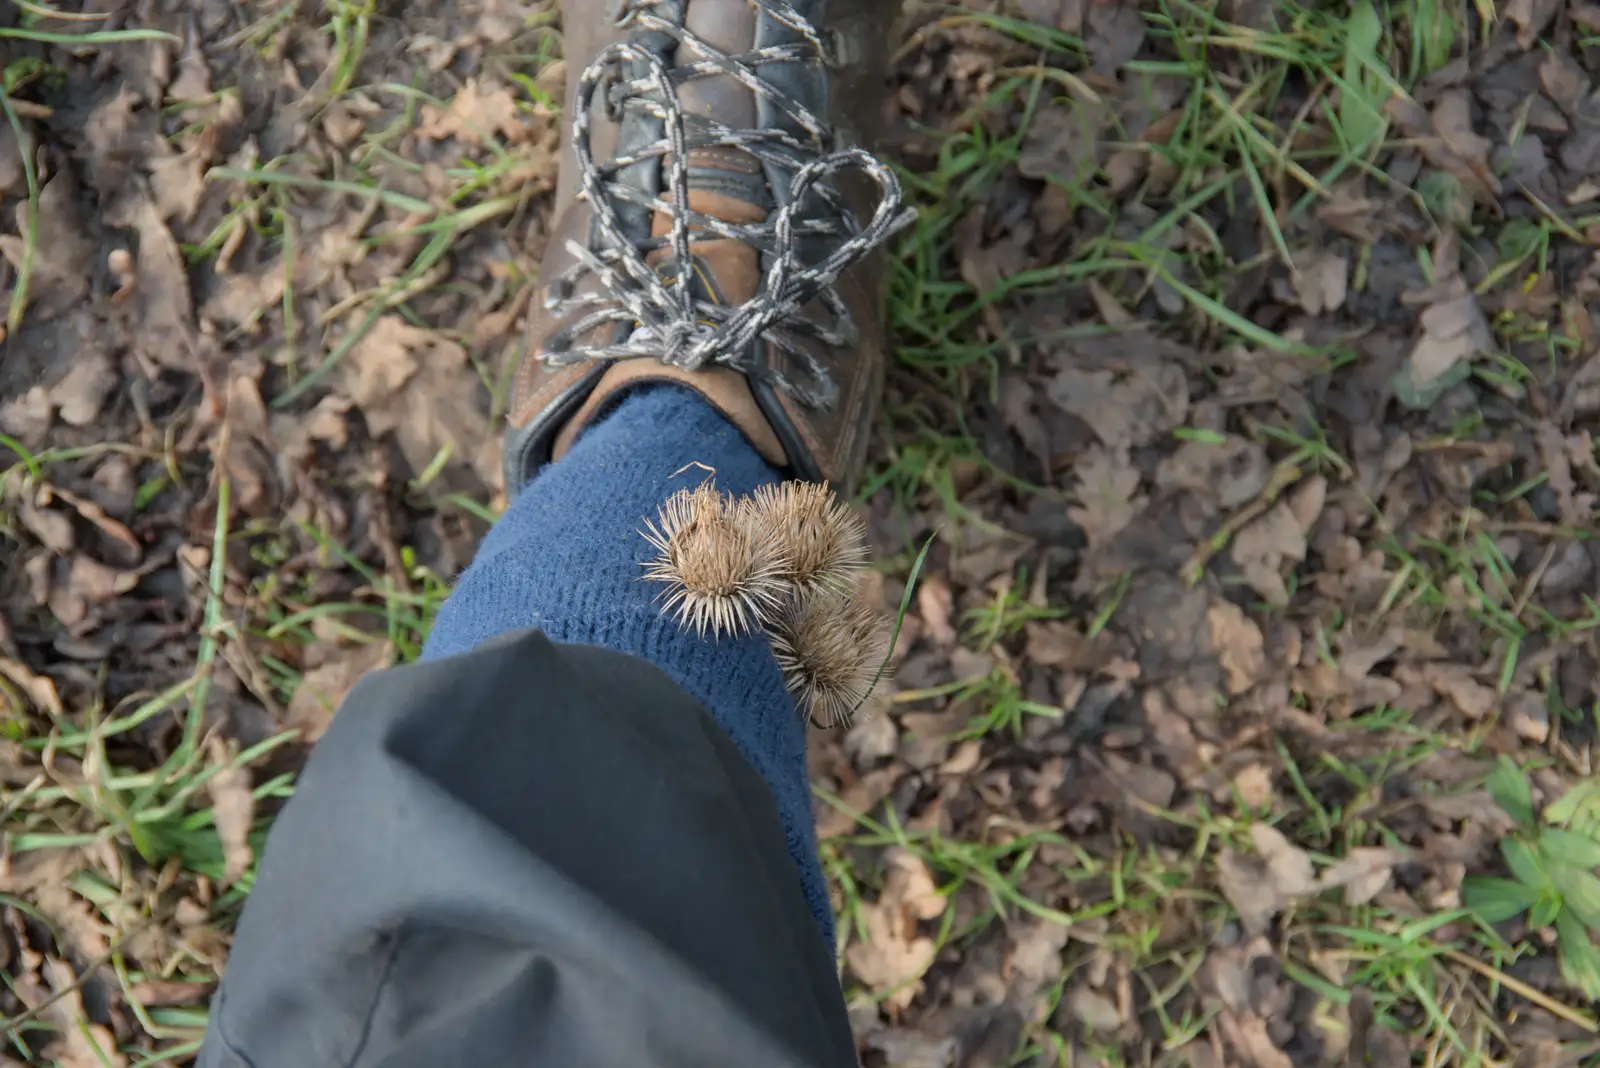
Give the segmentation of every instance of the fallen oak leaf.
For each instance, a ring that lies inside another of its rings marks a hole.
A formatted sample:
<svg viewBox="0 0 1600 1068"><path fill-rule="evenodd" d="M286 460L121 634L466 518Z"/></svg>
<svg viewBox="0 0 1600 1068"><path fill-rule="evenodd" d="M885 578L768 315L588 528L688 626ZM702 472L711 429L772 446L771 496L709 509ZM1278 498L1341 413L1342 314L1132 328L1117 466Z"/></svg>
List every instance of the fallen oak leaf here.
<svg viewBox="0 0 1600 1068"><path fill-rule="evenodd" d="M1345 904L1351 906L1369 903L1387 886L1395 866L1405 859L1405 854L1397 850L1384 847L1354 847L1337 862L1323 871L1317 881L1318 892L1342 887Z"/></svg>
<svg viewBox="0 0 1600 1068"><path fill-rule="evenodd" d="M113 367L110 358L102 351L91 349L76 355L67 374L48 391L49 400L63 422L76 427L90 426L97 420L108 398L121 382Z"/></svg>
<svg viewBox="0 0 1600 1068"><path fill-rule="evenodd" d="M306 743L314 743L327 731L336 712L348 694L366 674L388 666L393 656L393 645L387 641L376 641L348 649L335 649L331 657L303 674L286 710L286 726L298 730Z"/></svg>
<svg viewBox="0 0 1600 1068"><path fill-rule="evenodd" d="M142 545L128 527L110 515L97 503L57 486L50 486L49 491L52 496L71 506L83 518L100 530L112 543L124 551L124 559L121 564L127 567L137 567L142 557Z"/></svg>
<svg viewBox="0 0 1600 1068"><path fill-rule="evenodd" d="M1516 39L1519 48L1526 51L1539 41L1550 23L1562 6L1562 0L1509 0L1502 11L1503 17L1517 25Z"/></svg>
<svg viewBox="0 0 1600 1068"><path fill-rule="evenodd" d="M1292 844L1282 832L1267 824L1258 822L1251 826L1250 834L1252 842L1259 854L1266 862L1268 871L1276 888L1284 895L1294 897L1311 893L1317 886L1311 859L1303 850Z"/></svg>
<svg viewBox="0 0 1600 1068"><path fill-rule="evenodd" d="M1238 695L1248 690L1266 674L1265 642L1261 630L1238 606L1225 600L1213 603L1207 610L1207 621L1212 642L1226 677L1226 690L1231 695Z"/></svg>
<svg viewBox="0 0 1600 1068"><path fill-rule="evenodd" d="M186 264L182 253L154 202L141 191L136 191L114 203L105 220L112 225L135 230L138 235L135 288L138 296L138 352L158 366L195 373L193 306Z"/></svg>
<svg viewBox="0 0 1600 1068"><path fill-rule="evenodd" d="M1133 465L1126 445L1116 448L1092 446L1074 468L1079 482L1078 497L1081 504L1068 508L1068 515L1084 532L1090 546L1096 548L1107 545L1143 511L1148 502L1147 498L1137 495L1141 478L1139 470Z"/></svg>
<svg viewBox="0 0 1600 1068"><path fill-rule="evenodd" d="M54 683L50 678L36 674L19 662L0 655L0 675L20 689L22 695L28 699L36 709L53 716L60 716L64 711ZM5 873L0 871L0 887L5 887Z"/></svg>
<svg viewBox="0 0 1600 1068"><path fill-rule="evenodd" d="M30 277L26 304L32 321L47 320L78 304L88 292L96 246L85 234L78 208L78 189L69 172L60 171L41 188L37 201L37 231L31 230L29 205L22 203L16 209L18 235L0 235L0 252L19 274L27 263Z"/></svg>
<svg viewBox="0 0 1600 1068"><path fill-rule="evenodd" d="M1255 823L1249 828L1256 855L1243 854L1226 847L1218 857L1218 883L1223 895L1234 907L1247 934L1253 936L1265 933L1272 919L1295 899L1304 897L1316 891L1317 884L1311 858L1274 828L1264 823Z"/></svg>
<svg viewBox="0 0 1600 1068"><path fill-rule="evenodd" d="M883 1002L893 1010L904 1010L922 989L921 978L933 961L936 950L934 940L917 932L919 922L941 915L947 903L939 893L924 862L909 851L896 847L887 851L884 857L888 872L878 901L861 906L860 913L866 933L865 939L853 943L846 952L846 960L854 974L876 993L886 995Z"/></svg>
<svg viewBox="0 0 1600 1068"><path fill-rule="evenodd" d="M425 471L444 447L468 465L488 487L498 488L501 477L498 450L479 396L482 384L469 368L467 349L437 332L413 326L398 315L385 315L353 346L339 365L342 390L361 410L371 435L376 439L392 432L400 451L415 473Z"/></svg>
<svg viewBox="0 0 1600 1068"><path fill-rule="evenodd" d="M56 1027L56 1036L46 1047L59 1068L126 1068L128 1060L118 1049L115 1038L108 1028L89 1021L80 991L81 984L71 966L64 961L52 957L44 959L42 973L52 992L53 998L29 1009L37 1009L38 1018Z"/></svg>
<svg viewBox="0 0 1600 1068"><path fill-rule="evenodd" d="M431 140L455 139L468 144L481 145L499 135L514 144L527 139L532 135L531 127L518 118L516 98L504 86L485 91L477 79L469 79L446 108L431 104L424 106L417 130L418 136Z"/></svg>
<svg viewBox="0 0 1600 1068"><path fill-rule="evenodd" d="M234 758L221 738L214 735L207 742L208 757L213 767L221 768L207 782L207 789L213 802L213 819L223 850L226 885L235 884L247 873L254 859L254 852L247 839L254 823L255 802L251 777L248 769L242 766L230 766Z"/></svg>
<svg viewBox="0 0 1600 1068"><path fill-rule="evenodd" d="M1323 251L1313 255L1297 258L1296 269L1291 279L1295 294L1302 308L1312 316L1335 311L1344 304L1348 291L1348 263L1343 255L1335 251Z"/></svg>
<svg viewBox="0 0 1600 1068"><path fill-rule="evenodd" d="M1421 410L1428 408L1447 390L1469 376L1473 360L1494 350L1493 334L1476 296L1457 280L1450 296L1427 307L1420 316L1421 335L1411 350L1406 365L1394 375L1395 395L1406 407Z"/></svg>

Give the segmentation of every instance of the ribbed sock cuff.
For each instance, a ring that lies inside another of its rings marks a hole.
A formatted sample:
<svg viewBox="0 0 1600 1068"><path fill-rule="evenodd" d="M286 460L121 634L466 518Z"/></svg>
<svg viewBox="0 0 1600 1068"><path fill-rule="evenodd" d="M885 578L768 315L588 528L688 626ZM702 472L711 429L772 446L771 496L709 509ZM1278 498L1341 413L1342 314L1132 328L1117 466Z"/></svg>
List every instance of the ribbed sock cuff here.
<svg viewBox="0 0 1600 1068"><path fill-rule="evenodd" d="M642 563L652 552L639 530L673 491L698 485L712 472L719 489L741 495L782 478L724 417L691 391L666 386L634 393L580 437L570 452L531 481L491 531L439 615L422 656L426 661L464 652L510 631L536 627L555 641L608 648L649 660L698 700L771 787L809 904L831 948L834 921L815 845L803 725L764 635L701 639L660 612L661 585L642 580Z"/></svg>

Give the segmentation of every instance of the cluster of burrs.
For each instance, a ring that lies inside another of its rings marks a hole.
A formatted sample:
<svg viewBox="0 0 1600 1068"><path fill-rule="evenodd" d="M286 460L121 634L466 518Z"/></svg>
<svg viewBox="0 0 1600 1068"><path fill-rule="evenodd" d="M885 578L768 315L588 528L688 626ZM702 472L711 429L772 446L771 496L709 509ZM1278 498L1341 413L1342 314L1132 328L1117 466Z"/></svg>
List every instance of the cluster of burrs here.
<svg viewBox="0 0 1600 1068"><path fill-rule="evenodd" d="M888 624L862 588L867 560L864 526L857 514L822 484L791 482L761 487L744 499L723 493L708 483L672 494L642 532L656 554L645 562L645 578L665 584L663 608L699 636L743 635L759 628L766 631L789 688L814 724L826 727L847 725L876 687L888 649Z"/></svg>

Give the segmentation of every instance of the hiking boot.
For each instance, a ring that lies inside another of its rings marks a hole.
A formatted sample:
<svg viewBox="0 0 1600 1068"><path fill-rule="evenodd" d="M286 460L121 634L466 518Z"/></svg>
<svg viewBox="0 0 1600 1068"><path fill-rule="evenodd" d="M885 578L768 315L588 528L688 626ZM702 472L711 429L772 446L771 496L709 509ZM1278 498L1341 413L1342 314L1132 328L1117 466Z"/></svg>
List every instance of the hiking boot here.
<svg viewBox="0 0 1600 1068"><path fill-rule="evenodd" d="M762 455L793 477L854 487L885 374L881 246L909 217L892 170L865 150L875 142L897 0L830 0L771 0L572 0L565 5L568 116L553 227L515 384L505 458L507 490L513 494L631 389L657 381L692 387L735 424Z"/></svg>

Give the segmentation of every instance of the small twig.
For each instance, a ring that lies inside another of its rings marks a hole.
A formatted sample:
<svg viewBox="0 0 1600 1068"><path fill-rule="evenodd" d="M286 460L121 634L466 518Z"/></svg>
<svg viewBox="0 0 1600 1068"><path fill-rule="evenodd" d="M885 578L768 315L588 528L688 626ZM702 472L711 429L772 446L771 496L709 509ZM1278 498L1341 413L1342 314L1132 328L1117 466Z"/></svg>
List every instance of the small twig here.
<svg viewBox="0 0 1600 1068"><path fill-rule="evenodd" d="M1273 471L1267 484L1255 499L1228 518L1217 531L1198 545L1182 569L1181 574L1186 584L1191 586L1199 582L1209 561L1229 543L1234 535L1251 522L1265 513L1277 500L1284 490L1297 483L1304 476L1295 456L1280 462Z"/></svg>
<svg viewBox="0 0 1600 1068"><path fill-rule="evenodd" d="M1546 1010L1590 1033L1600 1033L1600 1025L1589 1017L1559 1002L1533 987L1458 950L1446 949L1443 954L1453 961L1474 971L1480 975L1502 985Z"/></svg>
<svg viewBox="0 0 1600 1068"><path fill-rule="evenodd" d="M1512 607L1512 618L1519 620L1526 609L1535 591L1545 575L1553 559L1557 547L1553 542L1548 544L1540 561L1528 577L1520 594Z"/></svg>

